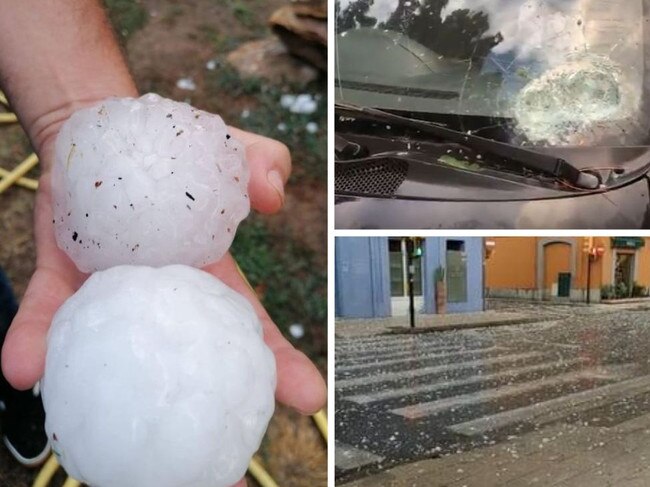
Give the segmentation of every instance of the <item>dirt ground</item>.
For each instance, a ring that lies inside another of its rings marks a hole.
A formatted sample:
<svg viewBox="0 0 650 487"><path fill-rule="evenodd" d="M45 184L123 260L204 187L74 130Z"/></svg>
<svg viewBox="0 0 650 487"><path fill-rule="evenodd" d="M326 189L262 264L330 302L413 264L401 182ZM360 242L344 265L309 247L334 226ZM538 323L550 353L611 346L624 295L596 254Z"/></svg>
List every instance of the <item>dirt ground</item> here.
<svg viewBox="0 0 650 487"><path fill-rule="evenodd" d="M286 330L292 322L304 325L306 333L302 339L289 338L308 354L326 375L326 231L326 87L324 78L301 87L290 80L282 85L272 85L262 80L241 80L225 63L225 54L245 42L271 35L265 21L274 10L287 0L231 0L220 2L208 0L175 1L171 0L107 0L117 28L120 32L131 69L141 92L152 91L221 114L228 123L282 140L292 149L294 173L287 188L286 208L281 214L269 217L254 216L240 228L233 252L281 329ZM327 447L311 420L279 406L258 455L279 485L312 486L327 485ZM6 271L19 297L23 295L34 267L35 255L31 225L34 194L29 190L13 187L0 196L0 264ZM29 143L18 125L0 126L0 166L9 170L30 152ZM322 95L316 114L290 117L278 102L282 93L308 93ZM36 472L19 467L4 450L0 447L0 486L25 487L32 484ZM193 91L182 90L175 85L180 78L191 78L197 86ZM305 124L310 121L318 123L317 134L306 133ZM217 70L208 70L205 64L210 60L217 60ZM60 486L64 477L60 474L51 485ZM29 175L38 177L38 168Z"/></svg>

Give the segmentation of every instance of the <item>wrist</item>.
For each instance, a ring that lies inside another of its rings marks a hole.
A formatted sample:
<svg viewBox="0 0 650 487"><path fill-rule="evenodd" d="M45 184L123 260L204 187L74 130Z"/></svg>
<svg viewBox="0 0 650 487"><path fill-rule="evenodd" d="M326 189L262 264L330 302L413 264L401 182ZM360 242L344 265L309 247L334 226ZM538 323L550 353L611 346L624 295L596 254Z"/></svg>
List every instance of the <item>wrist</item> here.
<svg viewBox="0 0 650 487"><path fill-rule="evenodd" d="M23 0L5 5L0 20L0 80L12 107L26 131L35 149L40 155L50 147L64 121L79 108L93 104L111 96L136 96L137 92L100 0L54 0L46 2L39 0Z"/></svg>
<svg viewBox="0 0 650 487"><path fill-rule="evenodd" d="M65 100L56 103L27 119L18 114L36 152L46 161L50 158L42 156L52 150L58 133L64 122L79 109L99 104L102 100L111 97L138 97L138 92L130 79L125 83L120 83L114 87L103 89L94 88L78 95L71 93L67 95Z"/></svg>

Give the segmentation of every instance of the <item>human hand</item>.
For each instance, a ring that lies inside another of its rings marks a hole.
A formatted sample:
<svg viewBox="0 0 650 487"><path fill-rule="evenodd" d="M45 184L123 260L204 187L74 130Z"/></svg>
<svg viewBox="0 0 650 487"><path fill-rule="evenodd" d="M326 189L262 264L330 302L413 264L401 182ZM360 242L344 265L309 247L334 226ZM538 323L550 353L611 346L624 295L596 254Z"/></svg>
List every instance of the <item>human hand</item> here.
<svg viewBox="0 0 650 487"><path fill-rule="evenodd" d="M89 275L80 272L63 251L58 248L54 235L50 171L54 154L54 136L44 139L39 151L43 171L36 196L34 225L37 254L36 268L16 316L7 335L2 352L2 369L7 380L18 389L31 388L43 374L46 349L46 335L55 312L83 283ZM265 341L275 355L278 379L276 393L277 400L305 414L313 413L322 407L326 399L325 383L319 372L306 356L294 348L281 334L239 271L232 255L228 254L218 262L208 265L204 269L247 298L254 307L262 323ZM249 191L252 207L263 213L276 213L284 203L284 184L289 175L291 163L288 149L277 141L233 128L232 134L244 144L251 172Z"/></svg>

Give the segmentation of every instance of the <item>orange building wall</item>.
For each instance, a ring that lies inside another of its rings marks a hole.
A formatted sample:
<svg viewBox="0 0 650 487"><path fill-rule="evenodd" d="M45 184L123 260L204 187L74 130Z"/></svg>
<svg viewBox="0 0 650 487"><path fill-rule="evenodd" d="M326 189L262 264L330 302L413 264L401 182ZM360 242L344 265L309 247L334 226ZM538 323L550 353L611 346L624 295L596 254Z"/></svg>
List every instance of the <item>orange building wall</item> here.
<svg viewBox="0 0 650 487"><path fill-rule="evenodd" d="M489 239L495 241L495 251L485 263L485 286L492 289L536 289L536 238L524 237L495 237Z"/></svg>
<svg viewBox="0 0 650 487"><path fill-rule="evenodd" d="M485 263L485 283L489 289L513 289L530 290L536 288L537 256L537 247L540 237L490 237L495 243L495 251ZM594 237L594 245L603 247L605 251L602 257L591 263L591 289L598 289L604 285L612 283L615 252L611 247L611 237ZM557 281L557 273L570 271L571 266L566 265L567 259L571 256L570 247L566 245L551 244L545 247L546 259L544 266L543 284L546 289L550 289L552 283ZM583 251L584 237L562 237L575 243L575 272L572 278L572 289L587 289L587 256ZM646 238L646 245L636 251L636 281L641 285L650 288L650 238Z"/></svg>
<svg viewBox="0 0 650 487"><path fill-rule="evenodd" d="M592 288L599 287L611 283L613 277L612 272L613 267L612 262L614 254L611 247L611 239L608 237L594 237L594 244L597 246L602 246L605 250L603 256L594 263L592 268L592 272L598 279L598 286L593 285Z"/></svg>
<svg viewBox="0 0 650 487"><path fill-rule="evenodd" d="M486 262L486 286L491 289L536 289L537 255L537 248L540 237L491 237L495 242L495 252ZM557 281L557 273L562 272L570 272L572 266L565 264L571 257L570 245L553 243L544 247L552 262L545 262L544 267L543 284L545 289L550 289L552 283ZM609 237L594 237L594 245L601 245L607 250L604 257L591 263L591 288L596 289L611 281L611 260L613 256L611 250ZM573 241L575 248L575 271L572 277L572 289L587 289L587 257L583 250L583 237L558 237L558 239ZM648 239L648 248L644 248L644 260L638 264L644 267L644 273L650 287L650 239Z"/></svg>
<svg viewBox="0 0 650 487"><path fill-rule="evenodd" d="M574 280L573 287L577 289L586 289L588 280L588 270L587 266L589 261L588 256L583 249L584 241L584 237L574 237L577 246L576 265L576 275ZM591 274L590 285L591 289L600 289L602 282L602 266L603 258L599 259L591 262ZM609 242L606 242L602 239L595 237L592 245L597 246L601 245L607 248Z"/></svg>
<svg viewBox="0 0 650 487"><path fill-rule="evenodd" d="M646 287L650 287L650 239L646 239L646 246L641 249L637 254L637 259L639 259L637 265L637 275L636 280L642 285Z"/></svg>

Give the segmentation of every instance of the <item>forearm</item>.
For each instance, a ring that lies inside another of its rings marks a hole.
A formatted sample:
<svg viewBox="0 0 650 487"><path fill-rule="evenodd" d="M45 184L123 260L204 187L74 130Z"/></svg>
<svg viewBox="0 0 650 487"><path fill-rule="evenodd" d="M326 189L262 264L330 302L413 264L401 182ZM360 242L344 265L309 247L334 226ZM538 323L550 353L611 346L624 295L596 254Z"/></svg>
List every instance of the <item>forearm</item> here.
<svg viewBox="0 0 650 487"><path fill-rule="evenodd" d="M77 109L109 96L136 96L137 92L102 6L98 0L8 0L0 8L0 83L37 151L41 150L51 142L58 132L60 124Z"/></svg>

